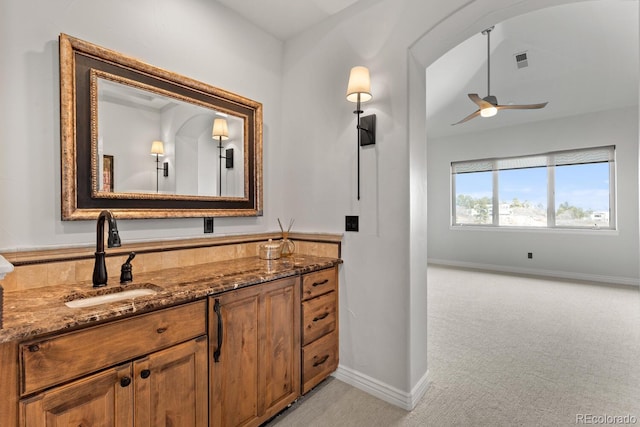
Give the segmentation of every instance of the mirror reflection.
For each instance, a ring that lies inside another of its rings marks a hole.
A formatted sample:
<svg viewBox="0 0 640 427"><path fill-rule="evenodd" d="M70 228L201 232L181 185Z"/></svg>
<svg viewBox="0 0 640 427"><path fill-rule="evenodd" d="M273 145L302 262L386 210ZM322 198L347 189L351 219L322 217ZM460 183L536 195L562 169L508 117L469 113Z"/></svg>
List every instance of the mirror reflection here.
<svg viewBox="0 0 640 427"><path fill-rule="evenodd" d="M122 78L93 71L92 81L97 91L97 128L94 132L97 165L93 169L97 175L97 193L122 193L161 194L195 196L243 197L245 193L244 167L245 149L244 119L204 106L154 91Z"/></svg>

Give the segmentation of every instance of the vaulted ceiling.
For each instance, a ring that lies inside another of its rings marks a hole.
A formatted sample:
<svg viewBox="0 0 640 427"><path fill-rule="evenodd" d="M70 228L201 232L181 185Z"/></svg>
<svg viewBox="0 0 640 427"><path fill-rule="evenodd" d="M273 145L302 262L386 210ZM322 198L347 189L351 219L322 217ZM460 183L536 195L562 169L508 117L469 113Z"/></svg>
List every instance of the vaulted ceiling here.
<svg viewBox="0 0 640 427"><path fill-rule="evenodd" d="M491 94L496 96L501 104L514 104L550 102L543 110L506 110L489 119L476 118L466 123L455 126L450 126L478 108L468 98L467 93L476 93L483 97L487 95L487 53L486 36L478 34L452 49L427 69L427 115L429 136L434 137L490 129L638 104L639 50L638 23L639 19L638 0L595 0L568 4L544 9L497 23L491 35ZM218 0L281 40L285 40L363 0ZM516 66L515 55L526 51L529 66L520 69Z"/></svg>
<svg viewBox="0 0 640 427"><path fill-rule="evenodd" d="M477 118L456 126L452 125L476 110L477 106L469 100L467 93L477 93L481 97L487 96L487 37L481 34L477 34L449 51L427 69L427 102L428 132L431 137L471 132L611 109L638 105L639 53L638 0L577 2L576 3L548 8L522 15L497 24L491 34L491 94L496 96L500 104L526 104L549 101L548 105L542 110L502 110L493 118ZM515 55L526 51L528 64L526 68L518 68Z"/></svg>

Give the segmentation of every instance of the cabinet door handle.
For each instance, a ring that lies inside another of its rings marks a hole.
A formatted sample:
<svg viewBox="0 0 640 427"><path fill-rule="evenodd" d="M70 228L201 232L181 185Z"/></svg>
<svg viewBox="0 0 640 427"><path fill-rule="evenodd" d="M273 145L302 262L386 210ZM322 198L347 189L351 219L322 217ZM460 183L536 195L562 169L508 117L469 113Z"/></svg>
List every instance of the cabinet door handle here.
<svg viewBox="0 0 640 427"><path fill-rule="evenodd" d="M29 345L28 348L29 352L38 352L40 349L39 345L35 344L31 345Z"/></svg>
<svg viewBox="0 0 640 427"><path fill-rule="evenodd" d="M120 384L122 388L129 386L131 383L131 378L127 377L122 377L120 380Z"/></svg>
<svg viewBox="0 0 640 427"><path fill-rule="evenodd" d="M149 377L151 375L151 371L147 369L143 369L140 374L141 378L145 379Z"/></svg>
<svg viewBox="0 0 640 427"><path fill-rule="evenodd" d="M327 279L324 280L319 282L314 282L312 285L312 287L315 287L323 285L329 282L329 280Z"/></svg>
<svg viewBox="0 0 640 427"><path fill-rule="evenodd" d="M316 322L320 320L325 319L330 313L328 312L326 312L323 314L313 318L313 322Z"/></svg>
<svg viewBox="0 0 640 427"><path fill-rule="evenodd" d="M161 334L167 331L167 327L161 327L157 329L157 333L160 334Z"/></svg>
<svg viewBox="0 0 640 427"><path fill-rule="evenodd" d="M317 367L317 366L321 365L327 361L329 357L329 355L324 355L320 360L316 361L313 365L313 367Z"/></svg>
<svg viewBox="0 0 640 427"><path fill-rule="evenodd" d="M214 352L214 362L218 364L221 351L223 340L223 321L221 312L221 308L220 304L219 299L215 299L214 307L214 311L217 316L217 348Z"/></svg>

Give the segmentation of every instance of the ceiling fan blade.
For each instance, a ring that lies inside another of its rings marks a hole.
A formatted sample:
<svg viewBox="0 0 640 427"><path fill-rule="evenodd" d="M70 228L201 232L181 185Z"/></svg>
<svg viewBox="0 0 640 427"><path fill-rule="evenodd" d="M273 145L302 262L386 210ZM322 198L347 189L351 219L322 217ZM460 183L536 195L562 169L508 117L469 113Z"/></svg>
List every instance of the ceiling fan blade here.
<svg viewBox="0 0 640 427"><path fill-rule="evenodd" d="M548 103L549 102L545 102L543 103L534 104L518 105L497 105L496 108L500 110L503 109L540 109L545 107Z"/></svg>
<svg viewBox="0 0 640 427"><path fill-rule="evenodd" d="M475 117L479 116L480 112L480 110L478 110L464 118L458 122L451 125L457 125L465 122L470 120Z"/></svg>
<svg viewBox="0 0 640 427"><path fill-rule="evenodd" d="M494 106L494 105L487 101L481 98L480 98L478 94L468 94L468 97L476 104L480 107L480 109L489 107Z"/></svg>
<svg viewBox="0 0 640 427"><path fill-rule="evenodd" d="M474 93L469 93L468 96L473 102L479 105L482 101L483 102L482 98L480 98L478 94Z"/></svg>

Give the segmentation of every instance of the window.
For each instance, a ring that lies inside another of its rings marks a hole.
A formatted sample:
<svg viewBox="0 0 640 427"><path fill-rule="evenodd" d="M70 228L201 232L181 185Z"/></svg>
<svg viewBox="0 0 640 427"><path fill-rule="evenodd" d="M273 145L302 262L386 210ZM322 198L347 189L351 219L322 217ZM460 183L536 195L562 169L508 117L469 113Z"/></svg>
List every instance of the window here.
<svg viewBox="0 0 640 427"><path fill-rule="evenodd" d="M510 227L615 229L614 201L615 189L615 146L602 147L556 152L531 156L452 162L452 221L454 226L475 225Z"/></svg>
<svg viewBox="0 0 640 427"><path fill-rule="evenodd" d="M460 174L456 181L456 187L458 191L456 198L456 209L458 222L469 224L492 224L492 173L485 171L470 174Z"/></svg>

